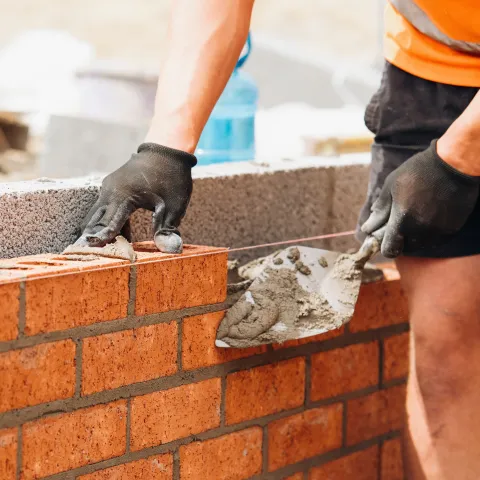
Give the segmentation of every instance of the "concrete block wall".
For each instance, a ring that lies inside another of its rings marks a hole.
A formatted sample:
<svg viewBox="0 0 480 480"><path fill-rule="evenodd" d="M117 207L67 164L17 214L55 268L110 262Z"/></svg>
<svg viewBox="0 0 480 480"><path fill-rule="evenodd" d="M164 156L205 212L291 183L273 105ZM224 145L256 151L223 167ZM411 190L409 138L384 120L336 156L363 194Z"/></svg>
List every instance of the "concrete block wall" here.
<svg viewBox="0 0 480 480"><path fill-rule="evenodd" d="M364 154L333 158L308 158L291 161L278 161L266 164L242 162L193 168L194 190L189 208L180 229L186 243L234 247L242 247L355 229L357 216L366 194L370 155ZM102 178L79 178L59 181L44 179L37 181L9 183L0 185L0 257L6 258L50 252L59 253L77 238L81 222L97 198ZM152 240L152 212L139 211L134 214L131 222L134 240ZM353 237L317 242L310 245L325 248L346 249L357 245ZM268 250L259 250L242 254L244 260L266 254Z"/></svg>
<svg viewBox="0 0 480 480"><path fill-rule="evenodd" d="M408 351L407 306L395 269L385 266L385 281L362 286L358 305L351 323L339 330L311 338L252 349L219 349L214 346L215 332L231 299L226 299L226 249L189 246L180 257L158 253L151 242L134 245L139 257L134 265L121 260L48 254L19 258L0 263L0 479L5 480L23 479L80 480L173 480L316 479L403 480L399 434L402 426Z"/></svg>

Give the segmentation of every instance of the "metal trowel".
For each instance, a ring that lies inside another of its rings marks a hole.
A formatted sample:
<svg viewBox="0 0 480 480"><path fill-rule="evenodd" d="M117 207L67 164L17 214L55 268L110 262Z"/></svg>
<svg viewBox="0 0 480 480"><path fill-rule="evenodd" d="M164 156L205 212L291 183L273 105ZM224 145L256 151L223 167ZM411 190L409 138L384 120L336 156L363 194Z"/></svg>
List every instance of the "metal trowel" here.
<svg viewBox="0 0 480 480"><path fill-rule="evenodd" d="M300 246L292 247L282 250L251 264L239 272L244 279L253 281L237 302L228 310L217 331L216 347L224 347L247 348L272 343L280 343L294 339L299 339L320 334L340 327L349 321L353 315L362 279L362 273L366 262L379 251L381 241L378 236L368 236L357 253L347 254Z"/></svg>

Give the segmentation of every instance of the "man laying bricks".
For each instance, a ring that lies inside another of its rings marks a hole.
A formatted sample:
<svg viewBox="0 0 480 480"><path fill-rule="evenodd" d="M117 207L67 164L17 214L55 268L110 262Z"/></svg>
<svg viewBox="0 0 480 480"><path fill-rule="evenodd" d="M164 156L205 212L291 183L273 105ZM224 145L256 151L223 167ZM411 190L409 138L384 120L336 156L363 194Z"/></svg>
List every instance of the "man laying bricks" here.
<svg viewBox="0 0 480 480"><path fill-rule="evenodd" d="M478 199L480 176L480 35L478 0L391 0L386 9L385 66L381 84L367 108L365 118L367 126L375 135L367 201L361 213L359 237L387 226L380 250L387 257L395 257L411 304L412 350L407 400L408 419L405 438L405 461L408 479L477 480L480 476L480 418L477 413L480 396L480 299L478 292L480 277L480 245L480 206ZM178 0L174 3L169 32L169 49L159 78L155 113L146 141L127 163L104 180L100 197L88 216L80 243L101 246L112 240L137 208L152 209L156 244L162 251L179 252L183 245L177 229L187 208L192 190L191 168L197 163L193 152L209 115L231 74L247 37L254 0Z"/></svg>

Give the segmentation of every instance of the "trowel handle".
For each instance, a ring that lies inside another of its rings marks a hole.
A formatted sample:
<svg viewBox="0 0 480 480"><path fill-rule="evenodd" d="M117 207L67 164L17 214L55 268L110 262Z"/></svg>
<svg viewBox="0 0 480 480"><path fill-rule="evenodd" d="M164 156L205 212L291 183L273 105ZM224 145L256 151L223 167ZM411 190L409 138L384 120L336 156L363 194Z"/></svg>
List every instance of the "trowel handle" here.
<svg viewBox="0 0 480 480"><path fill-rule="evenodd" d="M357 264L362 267L376 254L380 251L381 244L385 233L385 228L383 228L367 236L362 245L358 251L355 255L355 259Z"/></svg>

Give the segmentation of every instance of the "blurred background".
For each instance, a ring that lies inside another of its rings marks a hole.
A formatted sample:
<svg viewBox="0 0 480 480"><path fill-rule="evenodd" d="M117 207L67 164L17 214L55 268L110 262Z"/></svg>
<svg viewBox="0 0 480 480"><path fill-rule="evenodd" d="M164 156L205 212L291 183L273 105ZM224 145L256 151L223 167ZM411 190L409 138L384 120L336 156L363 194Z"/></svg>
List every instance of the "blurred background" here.
<svg viewBox="0 0 480 480"><path fill-rule="evenodd" d="M0 181L31 179L39 176L64 177L107 172L127 160L126 154L141 141L153 108L156 76L162 64L171 0L19 0L13 1L0 0ZM257 83L259 97L256 131L257 149L256 162L267 156L299 156L337 153L338 145L347 139L347 149L365 151L371 138L363 125L363 109L378 83L381 66L381 41L383 0L256 0L252 24L253 51L244 68Z"/></svg>

